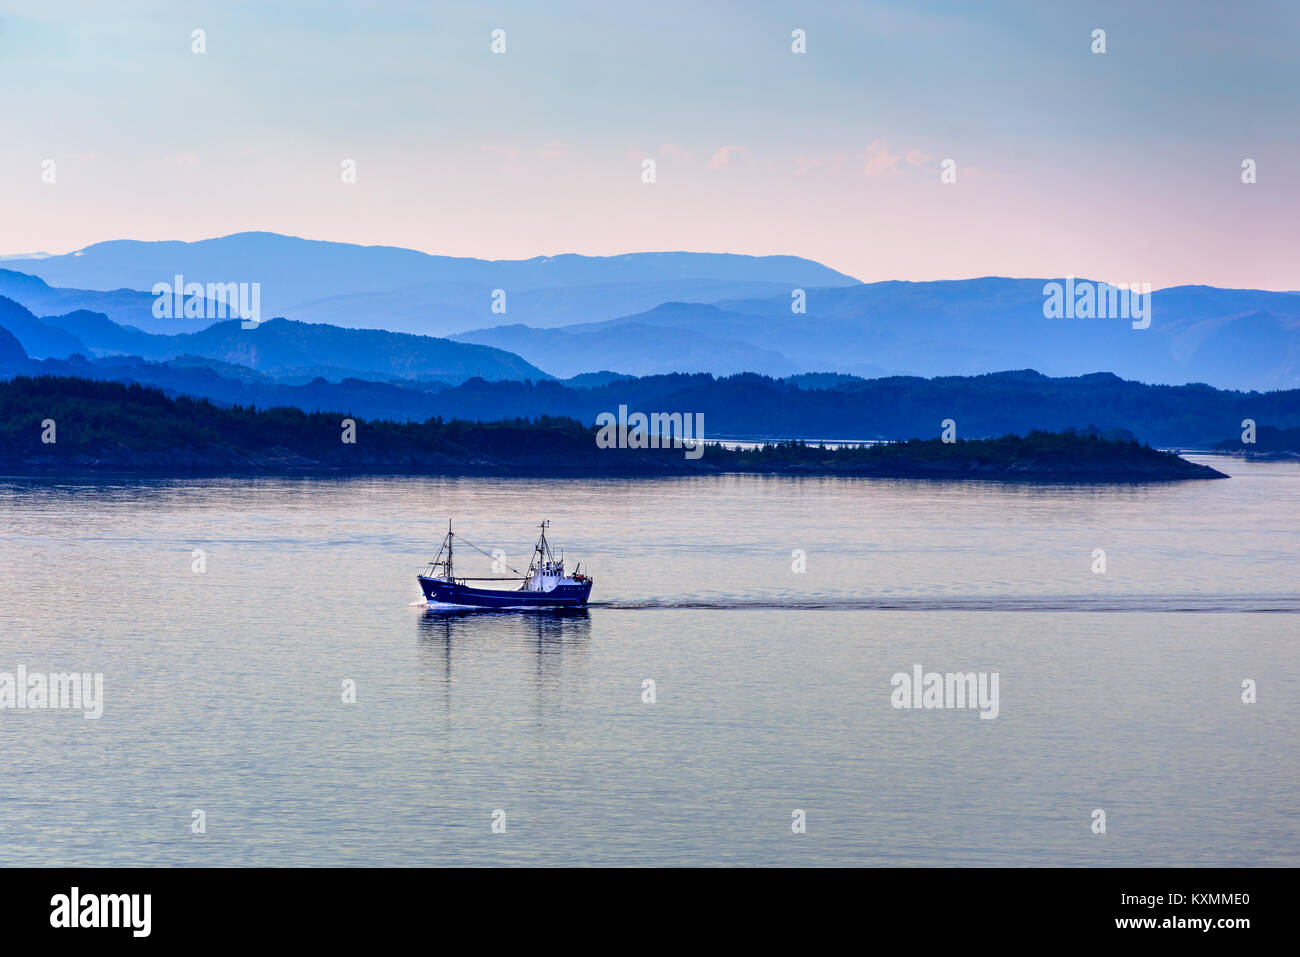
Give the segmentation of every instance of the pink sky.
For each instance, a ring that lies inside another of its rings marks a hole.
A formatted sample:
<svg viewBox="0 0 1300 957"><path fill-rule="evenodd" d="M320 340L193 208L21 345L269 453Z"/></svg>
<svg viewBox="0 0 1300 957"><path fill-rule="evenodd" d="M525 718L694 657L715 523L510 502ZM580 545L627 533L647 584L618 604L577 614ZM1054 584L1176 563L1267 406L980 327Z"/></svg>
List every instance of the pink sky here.
<svg viewBox="0 0 1300 957"><path fill-rule="evenodd" d="M722 5L705 13L671 3L639 17L594 5L524 6L395 4L381 18L333 13L317 18L201 4L183 15L146 2L120 18L92 4L18 4L0 28L0 106L7 118L0 156L0 253L64 252L116 238L196 240L250 229L488 259L677 249L805 256L865 280L1081 274L1116 281L1300 289L1294 236L1300 215L1296 17L1283 5L1262 4L1250 26L1206 6L1194 20L1183 5L1094 4L1078 13L1046 12L1031 4L996 4L953 12L943 5L846 4L812 16L781 4ZM1105 22L1109 52L1090 53L1090 30ZM791 25L807 29L808 53L790 52ZM508 53L490 54L489 33L507 27ZM206 29L207 53L191 53L191 27ZM1245 158L1258 163L1258 183L1240 182ZM956 162L957 183L940 182L940 162ZM357 183L340 182L344 159L357 162ZM657 162L657 182L640 181L645 157ZM56 160L57 182L40 182L45 159Z"/></svg>

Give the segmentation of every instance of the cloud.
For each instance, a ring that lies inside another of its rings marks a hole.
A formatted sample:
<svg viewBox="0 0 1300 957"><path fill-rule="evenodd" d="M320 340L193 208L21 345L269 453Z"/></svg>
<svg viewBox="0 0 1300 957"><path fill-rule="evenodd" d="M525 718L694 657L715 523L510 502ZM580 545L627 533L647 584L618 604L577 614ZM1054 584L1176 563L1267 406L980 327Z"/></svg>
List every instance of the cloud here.
<svg viewBox="0 0 1300 957"><path fill-rule="evenodd" d="M802 155L797 155L794 160L795 164L795 171L796 175L805 175L811 170L817 169L823 166L823 161L819 158Z"/></svg>
<svg viewBox="0 0 1300 957"><path fill-rule="evenodd" d="M863 172L868 176L895 173L899 172L898 166L902 159L902 155L891 153L884 142L879 139L871 143L861 156Z"/></svg>
<svg viewBox="0 0 1300 957"><path fill-rule="evenodd" d="M935 156L922 150L913 148L901 153L892 153L884 139L876 139L862 152L855 157L860 161L862 170L867 176L882 175L893 175L921 169L935 160ZM844 154L837 154L836 158L842 162Z"/></svg>
<svg viewBox="0 0 1300 957"><path fill-rule="evenodd" d="M719 170L726 168L730 163L732 156L741 157L748 161L752 158L750 152L742 146L730 145L724 145L715 152L708 164L710 169Z"/></svg>

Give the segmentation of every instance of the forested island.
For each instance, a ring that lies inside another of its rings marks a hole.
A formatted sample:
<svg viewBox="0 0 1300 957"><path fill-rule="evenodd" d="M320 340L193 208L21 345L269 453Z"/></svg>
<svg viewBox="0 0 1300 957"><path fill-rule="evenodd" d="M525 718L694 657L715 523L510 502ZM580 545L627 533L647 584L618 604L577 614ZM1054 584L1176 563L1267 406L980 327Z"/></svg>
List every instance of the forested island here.
<svg viewBox="0 0 1300 957"><path fill-rule="evenodd" d="M694 459L681 448L599 448L595 429L574 419L548 416L481 422L433 418L421 423L359 419L344 412L311 414L295 408L222 407L202 398L170 397L154 388L70 377L19 377L0 383L0 467L6 474L138 475L447 474L542 476L654 476L741 473L1054 481L1121 482L1224 478L1218 471L1151 448L1126 436L1071 430L943 442L939 438L833 449L795 440L736 450L711 443Z"/></svg>
<svg viewBox="0 0 1300 957"><path fill-rule="evenodd" d="M1253 459L1300 460L1300 428L1280 429L1265 425L1259 427L1254 442L1246 442L1239 436L1219 442L1213 447L1217 451Z"/></svg>

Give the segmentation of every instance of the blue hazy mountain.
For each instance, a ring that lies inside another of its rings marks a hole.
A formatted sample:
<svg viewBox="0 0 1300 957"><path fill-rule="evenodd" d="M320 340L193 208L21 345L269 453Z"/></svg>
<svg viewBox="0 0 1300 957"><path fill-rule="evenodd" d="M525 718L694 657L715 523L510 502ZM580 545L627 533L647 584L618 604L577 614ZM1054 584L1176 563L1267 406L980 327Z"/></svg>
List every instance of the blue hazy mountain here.
<svg viewBox="0 0 1300 957"><path fill-rule="evenodd" d="M25 364L29 358L27 353L17 338L6 328L0 325L0 368L4 368L9 366Z"/></svg>
<svg viewBox="0 0 1300 957"><path fill-rule="evenodd" d="M817 263L791 256L757 257L715 253L658 252L592 257L570 254L498 261L431 255L408 249L315 241L262 232L250 232L191 243L120 240L100 243L67 255L7 261L8 269L37 276L53 286L95 290L148 290L180 273L187 282L259 282L263 314L356 327L443 334L507 320L541 327L622 316L674 299L708 301L728 297L766 297L797 287L849 285L858 281ZM66 303L63 312L85 307L118 318L111 310L87 302ZM504 290L506 313L493 312L493 290Z"/></svg>
<svg viewBox="0 0 1300 957"><path fill-rule="evenodd" d="M47 329L64 332L75 338L79 344L77 348L63 352L63 356L76 352L88 355L117 353L131 355L163 356L168 350L166 344L173 341L172 335L162 335L146 332L133 326L118 324L102 313L81 309L61 315L47 315L38 321Z"/></svg>
<svg viewBox="0 0 1300 957"><path fill-rule="evenodd" d="M123 288L170 280L178 272L189 281L261 281L264 313L344 327L431 333L516 354L537 370L565 377L599 369L638 375L701 370L722 376L746 370L776 376L818 371L858 375L974 375L1006 368L1034 368L1058 377L1108 370L1128 379L1173 384L1200 381L1223 388L1272 389L1300 386L1300 294L1184 285L1153 292L1151 328L1135 330L1128 319L1045 318L1044 279L987 278L949 281L861 283L805 259L686 253L646 253L602 258L562 256L499 262L431 256L410 250L316 242L264 233L247 233L195 243L104 242L73 255L10 261L0 275L0 290L40 314L101 312L118 323L164 334L191 330L202 320L154 320L149 293ZM359 368L308 355L306 367L332 377L388 370L366 364ZM122 342L111 346L96 338L91 349L151 354ZM806 289L806 313L792 312L791 289ZM506 314L491 313L492 289L506 293ZM15 333L34 354L55 355L57 342L34 348ZM66 287L58 288L15 270L29 270ZM238 363L237 351L211 357ZM66 322L64 328L83 338L88 334ZM292 309L275 309L277 300L296 304Z"/></svg>
<svg viewBox="0 0 1300 957"><path fill-rule="evenodd" d="M216 360L183 356L160 363L132 357L28 359L0 333L0 376L69 376L154 386L170 394L207 398L222 404L293 407L307 412L342 410L371 419L423 421L434 416L483 422L516 417L567 416L591 424L598 414L626 405L633 410L702 413L710 436L866 438L934 437L944 419L954 418L961 437L985 437L1037 429L1098 428L1108 433L1123 430L1154 444L1207 448L1238 429L1244 417L1275 429L1300 427L1300 390L1243 393L1195 385L1171 387L1129 382L1107 373L1053 379L1028 370L970 377L862 379L837 375L802 375L783 379L747 374L718 378L707 374L624 377L608 373L588 374L564 382L469 379L455 386L442 382L344 380L332 383L320 377L298 385Z"/></svg>
<svg viewBox="0 0 1300 957"><path fill-rule="evenodd" d="M807 320L799 335L785 335L769 346L801 362L835 345L845 357L873 362L892 371L923 375L974 374L992 369L1030 367L1058 377L1104 369L1125 378L1167 383L1206 382L1223 388L1272 389L1300 386L1300 297L1292 293L1185 286L1152 291L1151 328L1137 329L1126 319L1044 318L1044 279L982 279L920 283L890 282L808 291ZM789 301L783 297L718 303L722 307L771 320L768 330L790 327Z"/></svg>
<svg viewBox="0 0 1300 957"><path fill-rule="evenodd" d="M789 292L766 298L721 301L715 304L668 303L648 311L598 323L579 323L540 333L490 327L453 336L459 341L495 344L513 342L519 355L560 375L570 374L569 359L577 356L585 366L638 374L660 373L666 349L705 336L711 344L682 369L727 374L754 364L757 371L829 371L868 376L899 374L927 376L970 375L1006 368L1034 368L1056 376L1080 375L1101 369L1140 381L1177 384L1199 381L1226 388L1271 389L1300 386L1300 296L1293 293L1187 286L1153 291L1151 328L1137 329L1126 319L1048 319L1043 315L1045 279L984 279L919 283L890 282L807 290L807 314L793 314Z"/></svg>
<svg viewBox="0 0 1300 957"><path fill-rule="evenodd" d="M199 330L213 323L216 319L156 318L153 313L155 297L146 291L122 288L105 291L51 286L37 276L0 268L0 295L20 303L36 315L57 315L80 311L102 314L117 323L129 325L141 330L166 334ZM215 302L204 310L208 315L216 315Z"/></svg>
<svg viewBox="0 0 1300 957"><path fill-rule="evenodd" d="M832 341L825 343L825 351L801 350L787 341L800 330L789 321L742 313L709 304L670 302L640 314L596 323L581 323L543 331L520 326L499 326L453 335L452 340L505 347L510 342L514 351L560 376L572 376L582 369L605 368L639 376L684 372L706 372L721 376L750 371L779 378L813 370L832 370L859 376L886 375L891 371L876 364L843 356ZM789 302L788 290L782 297Z"/></svg>
<svg viewBox="0 0 1300 957"><path fill-rule="evenodd" d="M448 337L453 340L493 346L536 357L532 361L558 376L567 378L592 369L615 369L638 376L685 372L710 372L718 375L751 372L780 377L804 371L793 360L768 348L729 334L723 321L710 321L684 329L656 322L657 317L684 304L663 305L643 315L644 323L630 319L570 326L559 329L536 329L521 324L496 327ZM720 311L711 306L691 304L695 314L719 320Z"/></svg>
<svg viewBox="0 0 1300 957"><path fill-rule="evenodd" d="M60 328L48 326L31 313L28 309L12 300L0 295L0 327L4 328L20 343L26 355L36 358L64 358L75 353L88 353L88 348L76 335Z"/></svg>
<svg viewBox="0 0 1300 957"><path fill-rule="evenodd" d="M567 287L507 290L506 314L491 313L492 291L497 287L459 283L430 283L396 289L343 295L299 303L291 311L295 318L344 326L387 329L428 334L445 335L500 320L541 329L572 323L576 319L603 320L649 309L667 301L684 298L697 303L732 297L788 295L792 282L736 282L705 279L689 279Z"/></svg>
<svg viewBox="0 0 1300 957"><path fill-rule="evenodd" d="M347 377L429 379L459 382L474 376L486 379L544 379L547 374L514 354L486 346L458 343L445 339L372 330L352 329L275 319L245 330L238 320L221 321L197 332L159 335L116 324L101 314L82 311L39 319L13 300L0 296L0 326L8 329L34 358L67 358L77 353L90 358L123 355L158 361L187 356L262 372L274 377L304 380L320 377L337 380Z"/></svg>

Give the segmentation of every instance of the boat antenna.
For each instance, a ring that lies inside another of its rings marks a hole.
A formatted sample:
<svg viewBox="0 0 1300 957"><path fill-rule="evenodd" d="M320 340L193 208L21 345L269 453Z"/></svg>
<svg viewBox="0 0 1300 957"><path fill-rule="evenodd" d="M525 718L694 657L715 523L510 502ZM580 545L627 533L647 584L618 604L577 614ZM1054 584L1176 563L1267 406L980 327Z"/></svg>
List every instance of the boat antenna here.
<svg viewBox="0 0 1300 957"><path fill-rule="evenodd" d="M545 536L545 531L549 521L544 520L539 526L541 533L537 543L534 549L535 563L539 570L546 561L546 555L548 547ZM530 573L532 566L530 562Z"/></svg>

